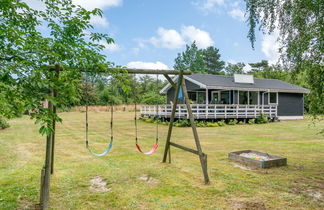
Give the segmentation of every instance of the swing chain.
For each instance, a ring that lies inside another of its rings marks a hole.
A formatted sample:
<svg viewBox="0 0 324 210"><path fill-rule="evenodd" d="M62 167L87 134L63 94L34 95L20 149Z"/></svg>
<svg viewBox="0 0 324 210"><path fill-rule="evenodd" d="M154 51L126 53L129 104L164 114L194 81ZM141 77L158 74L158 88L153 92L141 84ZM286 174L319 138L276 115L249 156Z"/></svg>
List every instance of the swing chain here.
<svg viewBox="0 0 324 210"><path fill-rule="evenodd" d="M158 109L159 107L158 103L156 103L156 144L158 143L159 139L159 111ZM158 74L156 76L156 87L157 91L159 89L158 86L159 85Z"/></svg>

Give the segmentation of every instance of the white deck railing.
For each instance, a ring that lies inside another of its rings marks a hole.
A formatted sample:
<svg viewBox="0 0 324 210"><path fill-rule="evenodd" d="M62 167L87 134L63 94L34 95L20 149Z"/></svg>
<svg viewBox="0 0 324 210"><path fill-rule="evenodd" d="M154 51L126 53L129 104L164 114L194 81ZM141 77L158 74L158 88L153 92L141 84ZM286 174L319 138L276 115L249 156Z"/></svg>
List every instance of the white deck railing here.
<svg viewBox="0 0 324 210"><path fill-rule="evenodd" d="M234 105L212 104L207 105L205 104L191 104L192 111L195 119L215 119L238 118L257 118L262 113L268 115L269 118L277 117L277 105ZM140 112L142 116L152 116L165 117L167 118L171 116L172 108L171 103L166 105L140 105ZM187 111L186 104L178 104L175 114L176 118L189 118ZM155 109L158 107L158 110Z"/></svg>

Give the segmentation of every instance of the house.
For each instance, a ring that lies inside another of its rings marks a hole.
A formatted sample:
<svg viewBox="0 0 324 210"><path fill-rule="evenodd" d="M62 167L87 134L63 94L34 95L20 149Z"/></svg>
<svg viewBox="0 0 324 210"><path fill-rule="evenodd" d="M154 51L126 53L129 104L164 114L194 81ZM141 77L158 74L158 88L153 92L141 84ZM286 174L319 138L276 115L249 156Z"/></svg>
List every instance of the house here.
<svg viewBox="0 0 324 210"><path fill-rule="evenodd" d="M237 74L233 76L229 76L202 74L193 74L184 76L190 102L195 119L243 119L256 118L262 113L267 115L271 119L303 119L304 111L304 95L310 92L309 90L286 82L274 79L264 79L254 78L253 75L241 75ZM166 104L157 106L141 105L141 111L142 116L156 116L168 118L171 114L173 100L175 92L174 88L168 83L159 93L166 94L167 98ZM176 118L188 118L188 114L182 97L178 103L176 113ZM177 76L172 80L177 81Z"/></svg>

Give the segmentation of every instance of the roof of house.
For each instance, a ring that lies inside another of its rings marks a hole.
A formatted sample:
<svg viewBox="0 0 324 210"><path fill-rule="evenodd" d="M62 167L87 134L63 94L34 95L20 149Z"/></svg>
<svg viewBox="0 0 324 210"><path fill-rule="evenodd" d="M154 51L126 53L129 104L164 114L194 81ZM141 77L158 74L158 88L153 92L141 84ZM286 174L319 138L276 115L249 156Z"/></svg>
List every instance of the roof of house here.
<svg viewBox="0 0 324 210"><path fill-rule="evenodd" d="M259 91L276 92L281 92L304 93L309 93L310 90L279 80L275 79L266 79L254 78L254 84L242 83L238 83L234 82L234 76L213 75L207 74L193 74L184 76L185 79L197 85L202 89L220 89L243 90ZM171 86L170 84L166 85L159 93L166 93ZM175 76L174 81L178 80Z"/></svg>

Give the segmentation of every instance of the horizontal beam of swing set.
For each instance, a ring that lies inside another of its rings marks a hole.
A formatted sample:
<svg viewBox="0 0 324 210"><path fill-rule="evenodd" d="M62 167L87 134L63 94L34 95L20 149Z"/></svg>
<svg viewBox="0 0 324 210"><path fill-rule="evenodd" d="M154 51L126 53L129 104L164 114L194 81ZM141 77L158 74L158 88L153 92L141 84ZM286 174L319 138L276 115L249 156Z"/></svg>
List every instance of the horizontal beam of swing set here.
<svg viewBox="0 0 324 210"><path fill-rule="evenodd" d="M170 142L170 145L175 147L179 149L181 149L188 152L198 155L199 155L199 152L198 151L184 146L177 144L173 142ZM207 155L205 153L201 153L205 156Z"/></svg>
<svg viewBox="0 0 324 210"><path fill-rule="evenodd" d="M150 69L139 69L127 68L126 67L125 72L132 74L159 74L174 75L178 75L180 74L180 70L168 70ZM185 70L181 72L183 72L183 75L191 75L192 73L191 71Z"/></svg>
<svg viewBox="0 0 324 210"><path fill-rule="evenodd" d="M107 68L107 70L95 70L91 71L87 70L79 70L80 72L99 73L109 73L110 71L114 71L118 72L119 69L120 71L120 73L139 74L153 74L172 75L179 75L181 70L173 70L155 69L146 69L128 68L121 68L117 67L119 68ZM189 70L182 70L182 74L185 75L190 75L193 73ZM57 66L49 66L50 70L55 70L55 67ZM59 71L61 71L64 69L61 67L60 66Z"/></svg>

